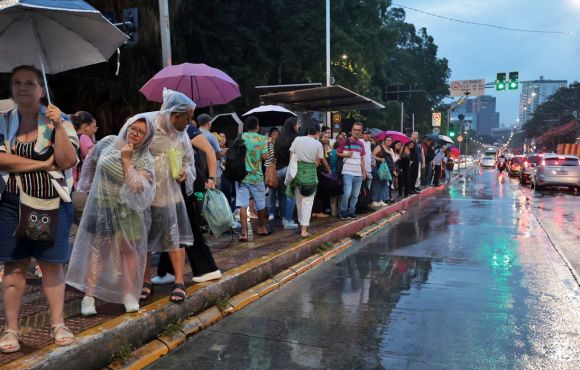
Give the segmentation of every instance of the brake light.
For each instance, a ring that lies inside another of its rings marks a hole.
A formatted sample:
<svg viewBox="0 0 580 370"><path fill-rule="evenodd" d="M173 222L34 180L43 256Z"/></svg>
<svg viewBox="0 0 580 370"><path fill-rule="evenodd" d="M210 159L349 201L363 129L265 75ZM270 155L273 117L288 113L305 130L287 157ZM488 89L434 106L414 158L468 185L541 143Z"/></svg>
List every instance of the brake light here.
<svg viewBox="0 0 580 370"><path fill-rule="evenodd" d="M546 166L546 164L545 160L542 160L541 164L543 165L541 166Z"/></svg>
<svg viewBox="0 0 580 370"><path fill-rule="evenodd" d="M563 156L559 156L558 159L560 160L564 160L567 159Z"/></svg>

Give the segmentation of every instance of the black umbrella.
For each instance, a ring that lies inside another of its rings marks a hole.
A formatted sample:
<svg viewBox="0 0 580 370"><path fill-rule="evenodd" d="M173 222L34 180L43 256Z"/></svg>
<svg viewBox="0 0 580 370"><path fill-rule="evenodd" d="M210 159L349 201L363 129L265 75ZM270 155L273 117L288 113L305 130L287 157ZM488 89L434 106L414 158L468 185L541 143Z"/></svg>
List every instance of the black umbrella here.
<svg viewBox="0 0 580 370"><path fill-rule="evenodd" d="M226 135L227 141L228 148L233 142L239 133L242 133L243 129L243 123L236 113L218 114L212 121L212 125L211 132L222 133L222 132Z"/></svg>
<svg viewBox="0 0 580 370"><path fill-rule="evenodd" d="M434 134L428 134L423 137L423 139L429 139L433 141L435 145L446 144L453 144L453 140L448 137L444 135Z"/></svg>

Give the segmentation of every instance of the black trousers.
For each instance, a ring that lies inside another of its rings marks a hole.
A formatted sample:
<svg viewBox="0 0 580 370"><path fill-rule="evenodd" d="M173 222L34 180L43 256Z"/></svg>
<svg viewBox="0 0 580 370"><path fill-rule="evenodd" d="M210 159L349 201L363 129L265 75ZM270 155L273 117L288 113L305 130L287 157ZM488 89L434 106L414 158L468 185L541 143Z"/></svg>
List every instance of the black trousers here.
<svg viewBox="0 0 580 370"><path fill-rule="evenodd" d="M411 189L410 186L410 170L409 166L405 166L407 167L401 167L400 169L400 173L398 177L398 191L400 196L404 195L406 196L408 195L410 191L414 189L414 185Z"/></svg>
<svg viewBox="0 0 580 370"><path fill-rule="evenodd" d="M434 166L433 181L433 185L435 186L439 186L440 182L441 172L441 165L436 165Z"/></svg>
<svg viewBox="0 0 580 370"><path fill-rule="evenodd" d="M409 183L409 187L412 192L415 188L416 182L418 178L419 174L419 163L417 162L413 162L413 163L410 167Z"/></svg>
<svg viewBox="0 0 580 370"><path fill-rule="evenodd" d="M201 231L202 215L201 217L202 201L196 201L194 196L186 196L182 185L182 193L184 197L187 211L194 238L194 246L185 246L185 250L194 276L198 276L218 270L207 241ZM164 252L160 254L160 259L157 268L157 272L158 276L163 276L169 273L174 274L173 268L170 261L168 254Z"/></svg>

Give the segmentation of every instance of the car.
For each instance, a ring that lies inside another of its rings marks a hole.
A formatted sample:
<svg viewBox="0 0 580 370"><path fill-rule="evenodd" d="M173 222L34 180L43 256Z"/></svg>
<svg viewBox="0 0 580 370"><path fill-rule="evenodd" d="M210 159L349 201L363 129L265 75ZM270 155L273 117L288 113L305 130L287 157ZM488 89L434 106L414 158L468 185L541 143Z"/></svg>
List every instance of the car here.
<svg viewBox="0 0 580 370"><path fill-rule="evenodd" d="M495 157L491 156L485 156L481 158L480 162L480 166L483 167L489 167L494 168L496 165Z"/></svg>
<svg viewBox="0 0 580 370"><path fill-rule="evenodd" d="M540 164L534 168L534 171L531 177L531 187L536 190L539 190L544 187L549 186L566 186L570 188L575 188L580 190L580 161L578 157L573 155L565 155L549 154L544 156Z"/></svg>
<svg viewBox="0 0 580 370"><path fill-rule="evenodd" d="M519 176L521 185L526 185L529 181L534 169L542 160L543 154L528 154L524 160L523 166L521 166Z"/></svg>
<svg viewBox="0 0 580 370"><path fill-rule="evenodd" d="M523 155L516 155L511 161L509 168L509 172L508 172L510 177L519 177L521 169L522 166L525 160L525 156Z"/></svg>

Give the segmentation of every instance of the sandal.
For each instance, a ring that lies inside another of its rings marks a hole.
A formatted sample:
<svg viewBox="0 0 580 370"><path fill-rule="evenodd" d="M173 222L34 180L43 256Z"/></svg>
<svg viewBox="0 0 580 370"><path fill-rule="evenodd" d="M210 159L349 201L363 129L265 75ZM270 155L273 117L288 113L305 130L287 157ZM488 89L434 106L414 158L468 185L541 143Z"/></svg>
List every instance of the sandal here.
<svg viewBox="0 0 580 370"><path fill-rule="evenodd" d="M173 303L179 304L183 302L184 301L186 296L185 291L185 285L182 283L175 283L172 291L170 295L170 301ZM175 290L179 290L178 289L183 291L184 292L179 292Z"/></svg>
<svg viewBox="0 0 580 370"><path fill-rule="evenodd" d="M262 236L266 236L271 235L273 234L273 230L269 229L268 229L266 233L259 233L258 231L257 235Z"/></svg>
<svg viewBox="0 0 580 370"><path fill-rule="evenodd" d="M249 240L247 235L245 235L241 234L238 238L238 241L241 242L248 242Z"/></svg>
<svg viewBox="0 0 580 370"><path fill-rule="evenodd" d="M0 338L0 352L5 354L12 353L16 352L20 350L19 337L18 331L9 329L4 329L4 330Z"/></svg>
<svg viewBox="0 0 580 370"><path fill-rule="evenodd" d="M150 299L152 294L153 294L153 284L150 282L144 282L143 285L140 298L139 300L142 301L146 301Z"/></svg>
<svg viewBox="0 0 580 370"><path fill-rule="evenodd" d="M63 323L59 323L61 324L56 324L51 326L51 335L54 340L55 344L59 346L67 346L73 343L74 339L74 335L70 329Z"/></svg>

